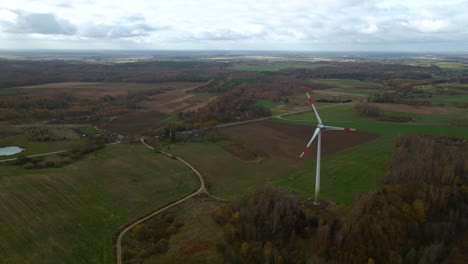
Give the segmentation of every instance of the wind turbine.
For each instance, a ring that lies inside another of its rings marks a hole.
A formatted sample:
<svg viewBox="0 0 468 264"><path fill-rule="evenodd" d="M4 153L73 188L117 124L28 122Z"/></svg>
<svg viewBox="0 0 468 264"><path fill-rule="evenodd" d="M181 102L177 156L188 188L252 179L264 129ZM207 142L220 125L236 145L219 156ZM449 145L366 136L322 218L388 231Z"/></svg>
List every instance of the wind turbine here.
<svg viewBox="0 0 468 264"><path fill-rule="evenodd" d="M302 158L309 148L316 137L317 139L317 155L316 174L315 193L315 197L314 204L319 205L318 198L320 190L320 170L321 148L321 136L322 130L348 131L357 131L359 129L328 126L324 125L318 113L313 100L310 96L308 88L303 88L308 98L308 100L313 110L318 122L317 128L315 130L313 135L307 144L303 151L298 158L298 160L302 160Z"/></svg>

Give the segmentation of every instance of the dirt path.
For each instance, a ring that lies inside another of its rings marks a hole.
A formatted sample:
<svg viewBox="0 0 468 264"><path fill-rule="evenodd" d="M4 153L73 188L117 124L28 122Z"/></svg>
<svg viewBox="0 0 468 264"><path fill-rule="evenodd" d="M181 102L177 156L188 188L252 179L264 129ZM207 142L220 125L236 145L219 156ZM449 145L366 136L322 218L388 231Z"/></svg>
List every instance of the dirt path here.
<svg viewBox="0 0 468 264"><path fill-rule="evenodd" d="M61 151L57 151L44 153L37 154L26 156L28 158L38 157L51 155L63 153L70 151L68 150L59 150ZM18 159L19 158L9 158L11 159L6 159L0 160L0 163L14 161Z"/></svg>
<svg viewBox="0 0 468 264"><path fill-rule="evenodd" d="M214 128L222 128L232 126L236 126L250 123L262 121L275 118L279 119L288 120L290 119L286 119L283 117L298 114L311 111L310 107L309 109L305 110L298 111L286 113L279 114L261 118L249 120L230 123L214 126ZM350 103L343 103L330 105L319 107L316 108L318 109L322 109L339 106L342 105L352 104L352 102L348 102ZM197 131L209 129L207 128L197 130ZM189 131L192 132L194 131Z"/></svg>
<svg viewBox="0 0 468 264"><path fill-rule="evenodd" d="M137 225L165 211L191 198L195 196L203 193L213 198L217 199L208 193L206 189L204 180L201 174L192 166L187 162L179 157L175 157L179 161L183 163L188 167L196 174L200 181L200 185L199 189L191 194L180 199L162 208L161 208L147 216L136 221L129 225L120 232L117 239L116 244L116 258L118 264L122 264L122 249L121 245L123 236L131 229ZM146 143L142 138L141 142L147 147L153 150L155 149ZM167 156L173 158L174 157L172 154L162 151L160 152Z"/></svg>
<svg viewBox="0 0 468 264"><path fill-rule="evenodd" d="M179 161L183 163L188 167L196 174L199 179L200 183L200 188L196 191L191 194L173 202L134 222L125 227L119 234L117 238L116 245L116 256L117 264L122 264L122 239L127 232L137 225L179 204L197 195L201 194L205 194L209 197L218 201L226 202L228 200L221 199L210 194L206 189L204 180L201 174L191 165L180 157L176 157L171 154L163 151L159 151L163 154L171 158L175 157ZM278 115L262 118L251 120L232 123L215 126L218 128L240 125L255 122L276 118L282 119L285 116L306 112L311 110L309 109L306 110L280 114ZM146 143L143 138L139 141L147 147L153 150L155 149ZM339 105L344 105L342 104L333 105L322 107L323 108L333 107Z"/></svg>

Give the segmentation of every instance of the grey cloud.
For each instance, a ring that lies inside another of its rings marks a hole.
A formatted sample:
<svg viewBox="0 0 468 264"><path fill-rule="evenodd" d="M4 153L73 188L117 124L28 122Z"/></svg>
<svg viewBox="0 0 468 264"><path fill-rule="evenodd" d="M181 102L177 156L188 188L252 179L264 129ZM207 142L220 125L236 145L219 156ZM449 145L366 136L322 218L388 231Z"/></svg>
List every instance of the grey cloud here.
<svg viewBox="0 0 468 264"><path fill-rule="evenodd" d="M225 31L205 32L196 35L196 38L206 40L231 40L242 39L246 39L249 37L247 36L233 31L227 30Z"/></svg>
<svg viewBox="0 0 468 264"><path fill-rule="evenodd" d="M146 24L142 23L136 23L138 24L116 25L91 25L85 29L82 35L86 37L95 38L115 39L124 38L129 38L149 35L152 32L167 29L163 27L159 28L152 27Z"/></svg>
<svg viewBox="0 0 468 264"><path fill-rule="evenodd" d="M60 3L62 4L58 4L57 7L66 8L73 8L73 5L70 3Z"/></svg>
<svg viewBox="0 0 468 264"><path fill-rule="evenodd" d="M242 33L227 29L217 29L219 30L208 31L204 31L194 34L192 34L192 38L198 40L209 40L216 41L237 40L242 40L260 37L266 34L266 32L261 31L263 32L247 33L248 32Z"/></svg>
<svg viewBox="0 0 468 264"><path fill-rule="evenodd" d="M17 22L3 22L3 27L6 32L16 34L27 33L50 34L73 35L76 31L76 27L67 20L60 18L53 14L49 13L32 13L14 12L18 15L16 21Z"/></svg>
<svg viewBox="0 0 468 264"><path fill-rule="evenodd" d="M134 22L143 22L145 21L144 17L136 15L131 15L133 16L129 16L125 18L127 21Z"/></svg>

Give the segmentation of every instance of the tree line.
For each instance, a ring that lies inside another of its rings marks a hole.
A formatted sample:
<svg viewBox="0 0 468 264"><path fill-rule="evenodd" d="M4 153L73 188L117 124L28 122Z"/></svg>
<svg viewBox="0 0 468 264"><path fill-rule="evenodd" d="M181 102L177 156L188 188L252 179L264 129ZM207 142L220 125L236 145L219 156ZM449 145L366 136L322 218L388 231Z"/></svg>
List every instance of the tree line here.
<svg viewBox="0 0 468 264"><path fill-rule="evenodd" d="M217 208L212 214L213 219L224 227L218 243L218 248L225 258L226 263L410 263L464 263L458 261L468 258L468 253L458 250L454 245L466 243L467 235L463 235L468 225L468 151L466 139L460 138L410 135L393 140L397 152L389 164L387 173L383 179L383 186L376 192L359 196L346 214L325 218L315 213L305 210L298 196L288 191L271 187L264 187L247 196Z"/></svg>

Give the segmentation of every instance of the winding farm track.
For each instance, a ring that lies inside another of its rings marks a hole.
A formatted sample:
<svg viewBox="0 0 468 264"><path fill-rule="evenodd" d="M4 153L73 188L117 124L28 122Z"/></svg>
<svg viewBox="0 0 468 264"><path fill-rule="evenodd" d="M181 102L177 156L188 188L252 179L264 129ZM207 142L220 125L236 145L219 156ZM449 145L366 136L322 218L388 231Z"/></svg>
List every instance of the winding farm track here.
<svg viewBox="0 0 468 264"><path fill-rule="evenodd" d="M122 264L122 239L127 232L137 225L179 204L193 197L203 193L204 194L211 198L220 201L225 202L228 200L221 199L214 196L209 193L206 189L204 180L201 174L194 167L184 160L169 153L163 151L159 151L163 154L169 157L174 158L183 163L193 171L198 177L200 182L200 186L198 190L157 210L150 214L126 226L119 234L117 238L115 247L116 249L116 260L117 264ZM310 111L308 108L307 110L285 113L268 117L261 118L250 120L218 125L214 128L219 128L240 125L271 119L276 118L281 119L285 116L297 114ZM143 138L139 141L147 147L153 150L155 149L146 143ZM326 108L344 104L336 104L327 106L320 108ZM207 130L205 129L198 129L200 130L187 131L192 133L198 131Z"/></svg>
<svg viewBox="0 0 468 264"><path fill-rule="evenodd" d="M35 154L27 156L25 157L30 158L37 157L46 156L58 154L69 152L69 150L58 150L60 151L49 152L37 154ZM18 159L19 158L9 158L11 159L6 159L0 160L0 163L14 161ZM120 144L121 143L120 141L116 141L116 142L105 144L107 146L116 144Z"/></svg>
<svg viewBox="0 0 468 264"><path fill-rule="evenodd" d="M28 158L38 157L51 155L63 153L68 152L68 150L61 150L59 151L49 152L45 153L37 154L26 156ZM6 159L0 160L0 163L14 161L18 159L19 158L9 158L11 159Z"/></svg>
<svg viewBox="0 0 468 264"><path fill-rule="evenodd" d="M283 118L286 116L298 114L311 111L309 107L305 110L297 111L284 113L276 115L260 118L249 120L230 123L222 124L207 128L203 128L189 131L181 132L184 133L190 133L202 131L212 128L222 128L226 127L235 126L251 123L267 120L272 119L277 119L290 120ZM352 104L354 102L349 102L347 103L343 103L330 105L319 107L316 108L318 109L322 109L339 106L342 105Z"/></svg>
<svg viewBox="0 0 468 264"><path fill-rule="evenodd" d="M184 160L169 153L163 151L159 151L163 154L169 157L174 158L183 163L195 173L199 179L200 183L199 189L192 193L163 207L144 217L126 226L119 234L117 238L115 247L116 249L116 258L117 264L122 264L122 239L127 232L137 225L191 198L200 194L204 194L217 201L225 202L228 201L214 196L207 191L203 177L194 167ZM283 117L310 111L308 108L307 110L285 113L268 117L260 118L251 120L229 123L215 126L215 128L220 128L241 125L275 118L280 119L284 119ZM37 154L29 156L27 157L34 157L58 154L70 151L68 149L59 151ZM147 147L153 150L155 149L146 143L143 138L139 141ZM15 161L17 158L0 160L0 164L2 162ZM337 104L318 108L318 109L332 107L344 104ZM207 127L203 129L187 131L191 133L208 129ZM106 145L118 144L122 142L114 142ZM98 131L99 128L95 127Z"/></svg>
<svg viewBox="0 0 468 264"><path fill-rule="evenodd" d="M152 213L130 224L123 229L119 234L117 238L116 245L116 259L118 264L122 264L122 249L121 245L123 236L131 229L137 225L165 211L191 198L195 196L203 193L211 197L217 199L210 195L207 191L205 187L205 183L203 178L199 172L192 166L184 160L178 157L173 156L173 155L163 151L160 152L166 155L171 158L176 157L174 158L183 163L188 167L196 174L200 181L200 185L199 189L191 194L163 207ZM154 150L154 148L146 143L142 138L141 142L147 147Z"/></svg>

